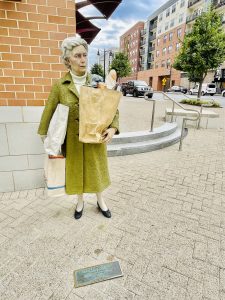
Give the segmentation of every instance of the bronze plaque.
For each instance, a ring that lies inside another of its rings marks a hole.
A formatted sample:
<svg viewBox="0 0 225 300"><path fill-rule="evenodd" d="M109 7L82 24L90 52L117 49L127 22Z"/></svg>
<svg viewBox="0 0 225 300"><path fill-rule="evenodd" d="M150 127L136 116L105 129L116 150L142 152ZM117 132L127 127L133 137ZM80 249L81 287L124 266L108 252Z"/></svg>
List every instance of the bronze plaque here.
<svg viewBox="0 0 225 300"><path fill-rule="evenodd" d="M81 269L77 270L74 271L74 274L75 288L107 280L123 276L118 260L114 262L112 262L98 265Z"/></svg>

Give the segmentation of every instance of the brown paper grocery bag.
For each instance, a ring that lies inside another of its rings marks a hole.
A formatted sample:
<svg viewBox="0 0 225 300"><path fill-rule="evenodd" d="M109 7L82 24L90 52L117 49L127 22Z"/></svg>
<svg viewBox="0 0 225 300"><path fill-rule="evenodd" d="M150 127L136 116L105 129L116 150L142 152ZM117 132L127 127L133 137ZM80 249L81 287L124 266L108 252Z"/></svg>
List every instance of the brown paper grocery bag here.
<svg viewBox="0 0 225 300"><path fill-rule="evenodd" d="M119 103L122 94L118 91L107 89L97 89L90 87L82 86L80 90L79 105L79 141L86 143L102 143L102 134L105 129L111 124L116 113Z"/></svg>

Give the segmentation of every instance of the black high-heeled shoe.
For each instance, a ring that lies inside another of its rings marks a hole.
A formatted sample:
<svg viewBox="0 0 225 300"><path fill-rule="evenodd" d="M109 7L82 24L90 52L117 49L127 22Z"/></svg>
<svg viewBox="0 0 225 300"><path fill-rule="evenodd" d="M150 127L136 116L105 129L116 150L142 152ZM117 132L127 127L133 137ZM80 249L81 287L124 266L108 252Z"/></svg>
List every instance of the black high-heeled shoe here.
<svg viewBox="0 0 225 300"><path fill-rule="evenodd" d="M83 206L82 210L78 212L75 208L74 217L76 219L82 218L81 217L83 213L84 205Z"/></svg>
<svg viewBox="0 0 225 300"><path fill-rule="evenodd" d="M107 218L111 218L111 213L109 209L106 211L102 210L98 202L97 203L98 207L101 212L103 215L104 216Z"/></svg>

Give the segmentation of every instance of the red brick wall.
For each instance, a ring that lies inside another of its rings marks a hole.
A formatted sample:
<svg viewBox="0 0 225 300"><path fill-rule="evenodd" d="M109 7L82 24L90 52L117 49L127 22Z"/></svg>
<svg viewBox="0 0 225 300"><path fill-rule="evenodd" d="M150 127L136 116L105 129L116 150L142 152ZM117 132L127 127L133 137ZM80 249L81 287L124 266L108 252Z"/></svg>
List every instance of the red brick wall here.
<svg viewBox="0 0 225 300"><path fill-rule="evenodd" d="M0 106L40 106L44 105L49 93L53 81L59 78L65 73L66 69L61 62L59 46L62 40L67 37L75 34L76 30L75 13L75 0L32 0L10 1L0 0Z"/></svg>
<svg viewBox="0 0 225 300"><path fill-rule="evenodd" d="M167 81L167 89L169 84L172 85L172 80L175 85L180 85L180 71L178 71L173 68L171 70L171 80L170 77L170 69L165 67L161 67L161 62L163 61L167 62L167 58L171 60L171 66L179 52L176 49L176 44L184 39L185 31L185 24L183 24L169 31L168 31L161 35L157 37L155 41L154 62L154 68L147 70L138 72L138 79L145 80L148 84L151 78L153 90L163 90L162 83L162 78L166 77ZM177 37L177 30L181 27L181 37ZM173 31L173 37L171 41L169 41L169 33ZM162 55L162 50L165 46L167 50L165 55ZM168 54L168 46L172 45L172 51ZM164 35L167 35L167 39L164 44L163 40ZM157 58L156 51L159 50L160 55ZM157 46L157 39L160 38L160 42ZM156 63L158 63L158 68L155 68Z"/></svg>
<svg viewBox="0 0 225 300"><path fill-rule="evenodd" d="M140 69L140 46L141 36L140 31L144 29L144 22L138 22L120 37L120 50L121 52L125 52L128 56L131 66L132 67L136 69L136 71L134 70L130 76L130 78L135 78L136 76L137 71ZM126 49L126 43L128 43L130 44L130 48L128 49ZM133 34L137 32L138 31L137 35L132 37L130 36ZM131 43L135 41L137 41L137 44L133 45ZM134 54L130 54L134 49L135 53ZM132 60L135 60L136 58L136 62L132 63ZM123 77L123 80L126 80L126 78L124 79Z"/></svg>

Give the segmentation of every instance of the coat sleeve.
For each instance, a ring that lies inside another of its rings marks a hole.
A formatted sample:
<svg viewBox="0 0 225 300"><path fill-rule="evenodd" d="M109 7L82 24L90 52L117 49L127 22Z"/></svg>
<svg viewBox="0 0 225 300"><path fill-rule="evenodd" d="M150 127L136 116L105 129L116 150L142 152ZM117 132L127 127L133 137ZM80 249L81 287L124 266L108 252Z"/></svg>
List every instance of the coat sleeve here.
<svg viewBox="0 0 225 300"><path fill-rule="evenodd" d="M116 130L115 134L119 134L120 133L119 128L119 111L117 108L117 111L112 122L109 126L109 128L115 128Z"/></svg>
<svg viewBox="0 0 225 300"><path fill-rule="evenodd" d="M57 83L55 83L52 88L46 104L43 112L42 115L38 130L38 134L41 135L47 135L48 128L52 117L56 109L59 102L59 88Z"/></svg>

